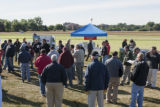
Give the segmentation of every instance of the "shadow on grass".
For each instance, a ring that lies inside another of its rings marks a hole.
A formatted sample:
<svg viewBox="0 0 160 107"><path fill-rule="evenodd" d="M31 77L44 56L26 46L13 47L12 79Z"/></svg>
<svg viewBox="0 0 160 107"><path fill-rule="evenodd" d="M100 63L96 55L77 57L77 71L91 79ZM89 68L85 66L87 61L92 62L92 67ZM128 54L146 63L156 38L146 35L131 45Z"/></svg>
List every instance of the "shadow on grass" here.
<svg viewBox="0 0 160 107"><path fill-rule="evenodd" d="M118 90L118 94L126 95L130 95L131 93L128 92L123 90Z"/></svg>
<svg viewBox="0 0 160 107"><path fill-rule="evenodd" d="M160 104L160 99L152 98L148 97L144 97L144 101L146 101L157 104Z"/></svg>
<svg viewBox="0 0 160 107"><path fill-rule="evenodd" d="M129 105L122 103L118 103L114 105L119 105L121 107L129 107Z"/></svg>
<svg viewBox="0 0 160 107"><path fill-rule="evenodd" d="M74 101L70 101L66 99L63 99L63 104L67 105L67 107L69 106L70 107L88 107L88 105L80 102Z"/></svg>
<svg viewBox="0 0 160 107"><path fill-rule="evenodd" d="M25 105L29 105L33 107L41 107L43 103L41 102L35 102L28 100L24 98L19 97L14 95L8 94L6 90L2 90L3 94L3 102L9 103L10 104L23 105L24 104Z"/></svg>
<svg viewBox="0 0 160 107"><path fill-rule="evenodd" d="M84 86L76 85L74 85L73 88L67 88L70 90L82 93L84 93Z"/></svg>

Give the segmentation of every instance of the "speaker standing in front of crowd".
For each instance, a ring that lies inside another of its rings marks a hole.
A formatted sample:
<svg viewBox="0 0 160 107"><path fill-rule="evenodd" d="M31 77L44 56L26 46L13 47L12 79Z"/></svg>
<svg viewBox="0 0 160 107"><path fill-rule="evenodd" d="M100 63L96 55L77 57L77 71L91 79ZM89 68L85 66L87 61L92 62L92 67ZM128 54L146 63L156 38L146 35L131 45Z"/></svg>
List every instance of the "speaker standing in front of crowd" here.
<svg viewBox="0 0 160 107"><path fill-rule="evenodd" d="M48 53L50 50L50 46L47 42L46 39L43 39L43 43L42 44L41 49L45 49L47 54L48 54Z"/></svg>
<svg viewBox="0 0 160 107"><path fill-rule="evenodd" d="M85 90L88 95L88 107L95 107L95 102L97 98L98 103L98 107L103 107L104 105L104 92L105 94L108 86L109 78L109 74L107 68L104 64L99 61L98 60L99 55L97 51L94 51L91 56L92 62L90 65L89 64L86 70L85 77Z"/></svg>
<svg viewBox="0 0 160 107"><path fill-rule="evenodd" d="M157 51L157 48L156 47L152 47L152 50L146 54L146 59L150 69L149 70L148 78L147 81L147 85L152 87L155 88L156 86L157 75L158 69L158 65L160 62L160 56Z"/></svg>
<svg viewBox="0 0 160 107"><path fill-rule="evenodd" d="M143 53L139 53L137 56L136 62L133 68L133 71L131 73L131 80L133 81L132 85L131 94L131 100L130 107L136 107L136 102L138 103L138 107L143 107L143 102L144 88L146 84L148 74L149 70L149 66L148 65L144 60L144 55Z"/></svg>
<svg viewBox="0 0 160 107"><path fill-rule="evenodd" d="M93 50L94 49L92 40L90 40L87 46L87 50L88 54L86 60L87 62L88 60L88 59L90 56Z"/></svg>
<svg viewBox="0 0 160 107"><path fill-rule="evenodd" d="M123 66L121 62L118 58L118 52L116 51L112 53L112 57L111 58L107 60L105 64L109 72L110 78L108 89L107 98L107 102L110 103L111 103L111 102L115 104L117 103L118 87L120 83L120 78L123 74ZM112 94L112 90L113 92L113 96L111 96Z"/></svg>
<svg viewBox="0 0 160 107"><path fill-rule="evenodd" d="M33 45L33 49L35 53L35 58L39 57L41 48L41 43L37 40L35 40L35 43Z"/></svg>

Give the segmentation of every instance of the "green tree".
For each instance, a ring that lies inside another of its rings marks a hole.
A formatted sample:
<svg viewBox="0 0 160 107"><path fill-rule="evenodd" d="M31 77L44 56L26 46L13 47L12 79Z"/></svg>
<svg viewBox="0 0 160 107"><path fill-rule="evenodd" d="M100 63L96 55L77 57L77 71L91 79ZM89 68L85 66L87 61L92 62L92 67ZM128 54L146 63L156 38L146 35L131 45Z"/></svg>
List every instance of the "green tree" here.
<svg viewBox="0 0 160 107"><path fill-rule="evenodd" d="M160 24L154 24L153 29L153 30L160 31Z"/></svg>
<svg viewBox="0 0 160 107"><path fill-rule="evenodd" d="M49 27L48 25L48 30L50 31L55 30L55 26L54 25L50 25Z"/></svg>
<svg viewBox="0 0 160 107"><path fill-rule="evenodd" d="M17 21L16 19L12 21L11 27L11 31L16 32L20 31L21 29L22 31L21 26L21 25L18 20Z"/></svg>
<svg viewBox="0 0 160 107"><path fill-rule="evenodd" d="M63 25L61 24L57 24L55 27L56 30L63 30Z"/></svg>

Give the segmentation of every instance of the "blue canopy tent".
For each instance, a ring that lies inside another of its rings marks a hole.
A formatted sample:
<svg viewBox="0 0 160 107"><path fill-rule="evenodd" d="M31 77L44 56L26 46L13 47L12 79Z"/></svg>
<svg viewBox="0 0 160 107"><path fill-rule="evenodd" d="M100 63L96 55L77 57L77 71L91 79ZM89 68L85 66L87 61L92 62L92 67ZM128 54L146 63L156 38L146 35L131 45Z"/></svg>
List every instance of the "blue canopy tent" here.
<svg viewBox="0 0 160 107"><path fill-rule="evenodd" d="M71 36L74 37L92 37L103 36L107 36L107 32L105 32L102 30L91 24L87 24L89 25L86 25L83 27L71 33Z"/></svg>

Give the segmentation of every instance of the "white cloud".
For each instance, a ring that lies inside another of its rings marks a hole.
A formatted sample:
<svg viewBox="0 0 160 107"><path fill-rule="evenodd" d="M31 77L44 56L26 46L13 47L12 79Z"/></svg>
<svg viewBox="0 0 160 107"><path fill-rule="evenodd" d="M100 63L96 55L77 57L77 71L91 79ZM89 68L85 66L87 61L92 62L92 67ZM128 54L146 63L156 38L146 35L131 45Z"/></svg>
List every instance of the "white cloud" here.
<svg viewBox="0 0 160 107"><path fill-rule="evenodd" d="M61 7L55 8L43 9L43 6L42 9L38 10L28 11L20 11L12 13L6 13L6 15L12 15L16 16L23 15L30 15L28 16L37 15L42 15L42 14L44 15L60 13L66 13L66 12L68 13L81 12L94 10L107 9L105 10L110 9L126 8L140 6L144 6L151 5L160 4L160 0L111 0L113 1L109 1L97 3L96 4L94 3L87 4L73 5Z"/></svg>

